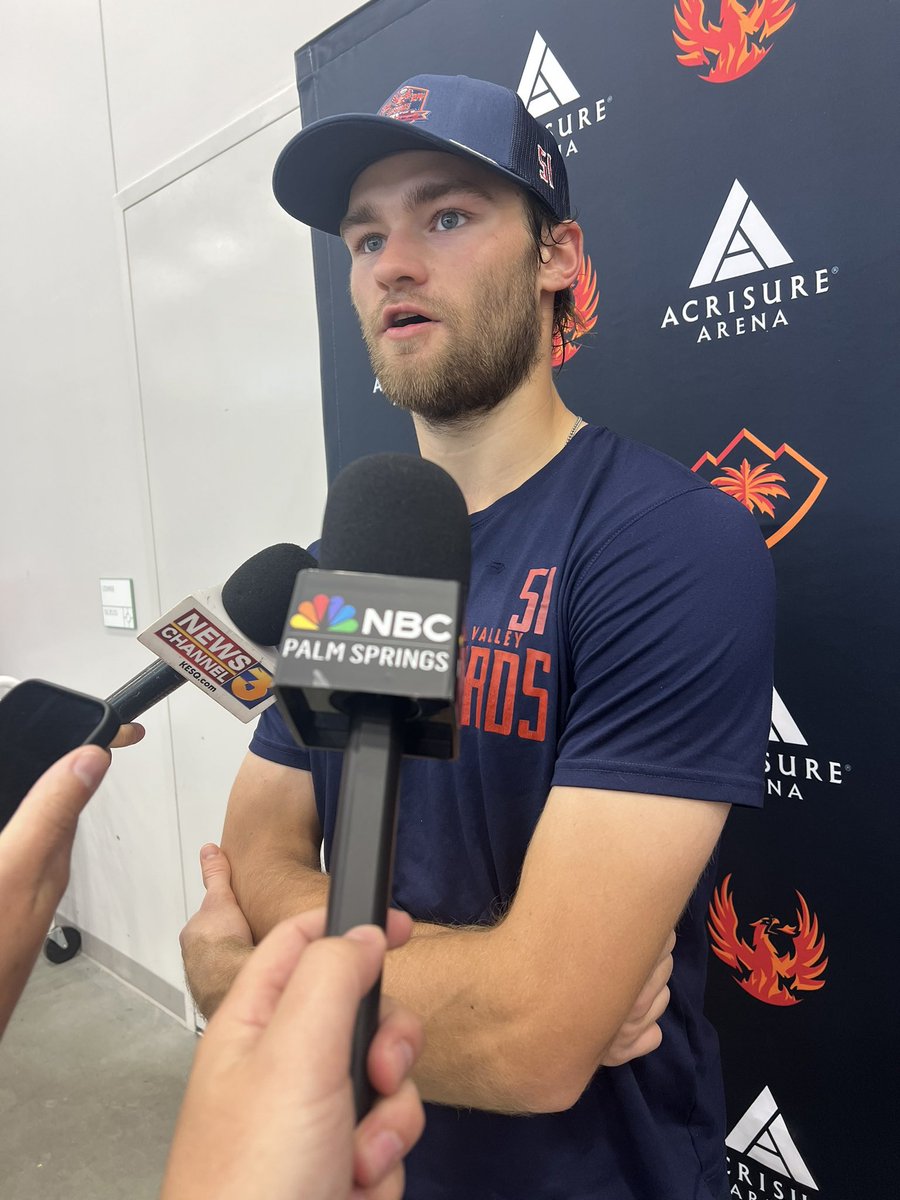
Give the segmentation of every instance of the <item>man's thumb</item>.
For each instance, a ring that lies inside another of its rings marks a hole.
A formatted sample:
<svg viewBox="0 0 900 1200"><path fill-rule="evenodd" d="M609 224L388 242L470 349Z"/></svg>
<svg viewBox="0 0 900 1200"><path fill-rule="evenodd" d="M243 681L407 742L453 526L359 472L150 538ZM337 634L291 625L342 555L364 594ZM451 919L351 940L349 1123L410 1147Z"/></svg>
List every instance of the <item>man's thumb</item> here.
<svg viewBox="0 0 900 1200"><path fill-rule="evenodd" d="M230 888L230 881L231 877L230 864L226 856L215 843L207 843L200 849L200 860L203 883L208 892L222 886Z"/></svg>

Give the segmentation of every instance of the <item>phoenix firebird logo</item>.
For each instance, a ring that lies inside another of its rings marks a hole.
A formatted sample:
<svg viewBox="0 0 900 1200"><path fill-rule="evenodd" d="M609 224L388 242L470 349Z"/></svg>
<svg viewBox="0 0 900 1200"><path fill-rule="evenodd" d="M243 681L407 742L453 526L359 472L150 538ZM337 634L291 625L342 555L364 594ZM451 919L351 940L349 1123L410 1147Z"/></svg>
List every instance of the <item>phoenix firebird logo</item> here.
<svg viewBox="0 0 900 1200"><path fill-rule="evenodd" d="M589 255L582 258L580 271L574 286L575 309L573 318L565 325L562 337L554 333L552 360L552 366L556 368L572 358L579 350L579 339L594 328L597 319L596 312L598 300L596 274L593 269Z"/></svg>
<svg viewBox="0 0 900 1200"><path fill-rule="evenodd" d="M711 83L728 83L752 71L768 54L772 47L764 44L793 16L795 5L794 0L758 0L748 5L735 0L721 0L719 23L704 19L704 0L680 0L673 9L677 29L672 35L680 52L676 58L685 67L710 67L709 71L699 77Z"/></svg>
<svg viewBox="0 0 900 1200"><path fill-rule="evenodd" d="M800 1002L804 993L820 990L826 983L821 977L829 961L824 955L825 937L819 932L818 917L811 912L803 895L796 891L799 903L794 924L786 924L772 914L749 923L754 933L750 944L739 937L737 916L729 886L732 877L728 874L714 893L710 904L708 926L713 952L728 966L736 971L735 982L750 995L770 1005L791 1006Z"/></svg>

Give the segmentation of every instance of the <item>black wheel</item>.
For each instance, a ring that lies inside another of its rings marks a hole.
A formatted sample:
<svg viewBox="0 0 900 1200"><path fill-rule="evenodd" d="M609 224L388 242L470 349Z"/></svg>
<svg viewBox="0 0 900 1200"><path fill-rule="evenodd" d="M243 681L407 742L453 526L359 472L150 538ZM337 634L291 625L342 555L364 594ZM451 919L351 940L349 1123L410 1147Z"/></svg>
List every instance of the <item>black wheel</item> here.
<svg viewBox="0 0 900 1200"><path fill-rule="evenodd" d="M44 947L44 953L49 962L56 964L67 962L79 953L82 941L80 932L75 927L56 927L46 939Z"/></svg>

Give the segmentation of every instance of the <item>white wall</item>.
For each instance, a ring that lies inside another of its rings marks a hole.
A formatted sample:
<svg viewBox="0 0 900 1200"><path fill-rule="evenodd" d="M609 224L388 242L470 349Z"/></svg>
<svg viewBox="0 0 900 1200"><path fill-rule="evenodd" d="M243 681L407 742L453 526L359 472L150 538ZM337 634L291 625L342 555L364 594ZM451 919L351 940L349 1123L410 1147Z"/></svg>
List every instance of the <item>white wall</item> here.
<svg viewBox="0 0 900 1200"><path fill-rule="evenodd" d="M99 695L107 695L150 660L132 634L102 627L98 582L101 575L133 578L139 626L199 586L221 581L249 554L278 540L308 541L318 533L325 488L317 343L309 235L276 206L268 184L276 153L300 125L293 86L293 50L357 6L352 0L330 4L327 23L308 0L268 0L252 7L233 0L161 0L153 5L91 0L2 0L0 63L4 100L0 140L4 195L0 329L0 427L4 500L0 539L0 673L44 677ZM70 887L60 909L80 928L170 990L183 990L178 931L201 897L196 850L220 831L228 785L248 741L248 730L191 687L147 714L145 743L117 754L109 778L81 821Z"/></svg>

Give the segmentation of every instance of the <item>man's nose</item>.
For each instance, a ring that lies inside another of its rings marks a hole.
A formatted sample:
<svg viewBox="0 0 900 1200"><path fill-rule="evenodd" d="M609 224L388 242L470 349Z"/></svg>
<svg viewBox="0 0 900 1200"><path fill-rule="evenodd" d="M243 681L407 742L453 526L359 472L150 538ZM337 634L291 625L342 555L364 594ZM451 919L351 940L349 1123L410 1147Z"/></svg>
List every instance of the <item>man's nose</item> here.
<svg viewBox="0 0 900 1200"><path fill-rule="evenodd" d="M389 288L401 283L423 284L428 276L424 249L419 238L400 231L393 231L387 239L384 246L379 254L374 274L378 282Z"/></svg>

